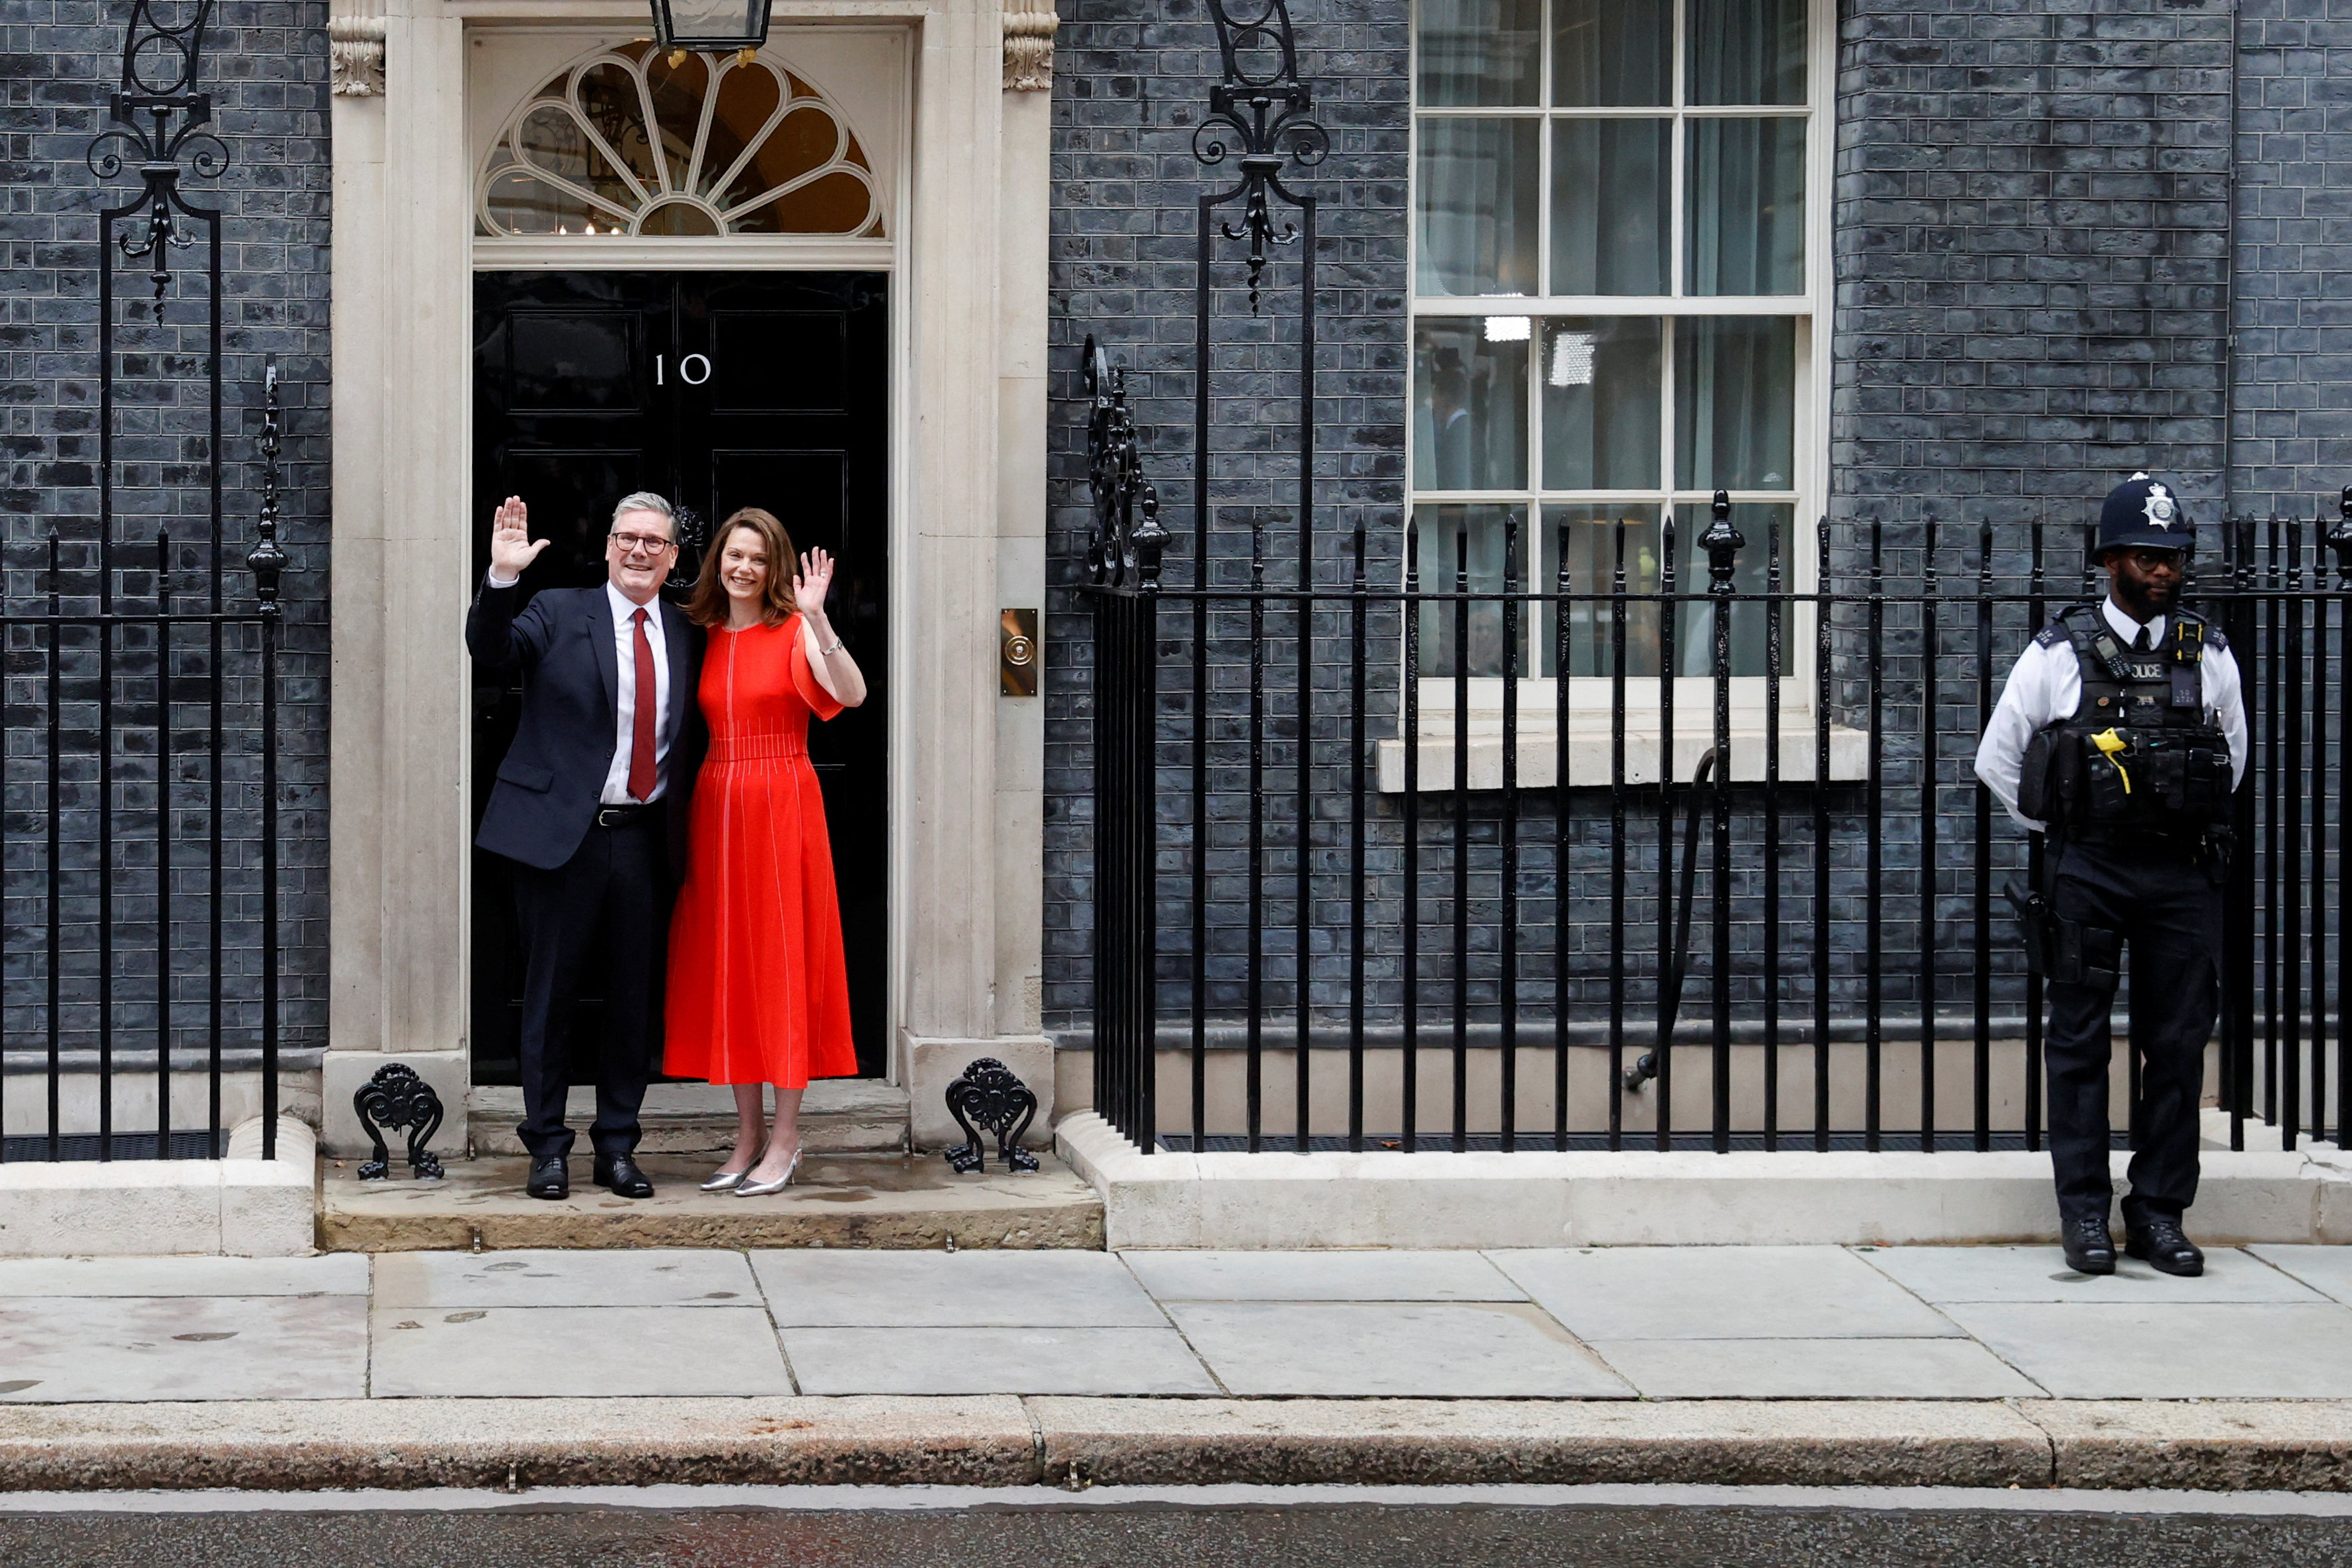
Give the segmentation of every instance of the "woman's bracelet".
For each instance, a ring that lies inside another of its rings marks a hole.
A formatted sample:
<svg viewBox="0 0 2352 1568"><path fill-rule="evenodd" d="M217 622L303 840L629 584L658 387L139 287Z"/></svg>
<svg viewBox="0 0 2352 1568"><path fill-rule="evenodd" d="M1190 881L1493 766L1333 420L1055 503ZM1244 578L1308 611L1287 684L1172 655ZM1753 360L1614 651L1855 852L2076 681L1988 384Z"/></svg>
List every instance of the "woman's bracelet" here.
<svg viewBox="0 0 2352 1568"><path fill-rule="evenodd" d="M835 653L840 651L844 645L844 639L836 638L835 642L828 647L824 647L819 650L820 657L828 658Z"/></svg>

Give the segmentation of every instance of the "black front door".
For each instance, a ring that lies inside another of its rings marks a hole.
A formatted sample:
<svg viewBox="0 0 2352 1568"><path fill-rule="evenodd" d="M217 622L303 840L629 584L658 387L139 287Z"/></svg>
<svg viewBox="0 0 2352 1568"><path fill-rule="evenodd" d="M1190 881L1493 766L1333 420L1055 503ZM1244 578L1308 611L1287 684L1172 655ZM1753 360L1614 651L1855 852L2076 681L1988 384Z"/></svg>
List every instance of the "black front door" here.
<svg viewBox="0 0 2352 1568"><path fill-rule="evenodd" d="M840 560L828 614L846 637L873 692L866 705L811 729L810 750L824 789L841 900L857 1055L862 1073L884 1071L887 966L887 279L879 274L479 273L475 292L475 581L488 569L488 519L507 494L528 501L533 535L553 542L526 575L523 591L602 583L604 541L614 502L635 489L659 491L708 530L738 507L761 505L782 520L799 550L822 545ZM502 858L476 850L473 901L472 1063L477 1082L516 1082L520 978L511 895ZM477 821L519 718L520 685L478 678L474 689L472 801ZM690 581L700 559L682 551L678 577Z"/></svg>

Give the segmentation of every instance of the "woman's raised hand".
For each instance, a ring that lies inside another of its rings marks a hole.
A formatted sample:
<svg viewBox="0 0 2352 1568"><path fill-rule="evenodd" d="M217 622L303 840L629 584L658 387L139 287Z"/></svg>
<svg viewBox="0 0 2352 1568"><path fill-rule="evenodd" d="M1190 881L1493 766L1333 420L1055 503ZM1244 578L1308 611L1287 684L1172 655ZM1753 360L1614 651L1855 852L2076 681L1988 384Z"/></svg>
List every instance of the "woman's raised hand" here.
<svg viewBox="0 0 2352 1568"><path fill-rule="evenodd" d="M497 510L492 522L490 547L490 568L493 575L510 580L520 577L547 546L549 540L531 541L529 534L527 507L520 497L510 496Z"/></svg>
<svg viewBox="0 0 2352 1568"><path fill-rule="evenodd" d="M835 572L835 563L826 552L817 547L803 553L800 560L800 570L793 584L796 605L802 615L816 618L823 618L831 581Z"/></svg>

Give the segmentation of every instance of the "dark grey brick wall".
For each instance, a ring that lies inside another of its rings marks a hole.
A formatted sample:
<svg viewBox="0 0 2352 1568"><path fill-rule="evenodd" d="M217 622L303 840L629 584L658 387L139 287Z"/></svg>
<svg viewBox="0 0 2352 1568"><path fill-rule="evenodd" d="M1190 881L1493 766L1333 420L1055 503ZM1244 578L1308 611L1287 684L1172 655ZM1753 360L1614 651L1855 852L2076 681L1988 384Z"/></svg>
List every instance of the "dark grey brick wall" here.
<svg viewBox="0 0 2352 1568"><path fill-rule="evenodd" d="M208 717L216 690L226 709L221 863L226 1045L256 1039L261 962L257 634L233 627L216 661L202 626L173 631L166 662L151 626L113 633L112 972L100 968L99 648L94 632L68 632L58 661L63 701L58 799L47 790L47 652L39 628L16 627L6 644L5 1014L10 1048L43 1043L48 963L47 823L60 826L62 1024L68 1047L94 1043L99 997L110 994L121 1047L154 1041L158 753L168 742L174 1036L185 1046L205 1043L212 829ZM251 605L251 579L241 568L258 506L261 383L265 355L278 356L287 412L282 522L291 561L281 674L278 850L288 1047L324 1044L327 939L328 75L324 0L229 0L215 8L200 78L232 162L222 178L184 182L190 202L224 211L225 510L229 607ZM98 211L137 190L135 174L101 183L84 162L121 71L126 6L87 0L9 0L0 46L0 172L8 190L0 225L0 389L7 610L37 612L47 603L47 538L59 535L67 611L94 609L99 529ZM174 281L159 311L137 270L120 275L114 590L124 605L153 607L157 530L172 531L174 607L207 609L207 385L201 241L173 255ZM171 705L166 733L157 704L157 668L168 661Z"/></svg>
<svg viewBox="0 0 2352 1568"><path fill-rule="evenodd" d="M1047 626L1045 1012L1049 1028L1082 1021L1090 994L1088 764L1092 705L1088 618L1074 594L1088 522L1080 343L1095 332L1128 370L1148 463L1180 542L1169 566L1171 582L1197 581L1190 489L1197 195L1232 183L1233 163L1203 170L1192 142L1221 70L1213 25L1195 0L1081 0L1063 12L1055 86L1052 336L1055 363ZM1305 0L1294 6L1302 69L1333 142L1328 160L1289 178L1318 202L1316 583L1344 581L1355 528L1364 527L1375 579L1393 583L1401 542L1406 365L1405 276L1410 18L1407 0ZM1246 581L1254 521L1266 528L1269 582L1297 582L1295 429L1297 403L1297 247L1276 250L1265 314L1250 316L1236 244L1221 241L1213 453L1217 486L1209 580ZM1276 704L1289 708L1296 679L1295 633L1286 612L1275 617ZM1345 635L1327 620L1312 664L1327 700L1346 668ZM1245 702L1246 670L1223 661L1212 678L1220 714ZM1245 823L1222 818L1215 826L1224 878ZM1221 909L1220 952L1233 952L1230 900ZM1220 752L1219 780L1231 783L1241 758ZM1393 713L1393 666L1376 686ZM1171 696L1171 715L1189 715L1189 699ZM1316 787L1327 798L1339 779L1325 773ZM1219 984L1221 1011L1234 1002L1231 984ZM1286 748L1272 763L1287 770L1297 760ZM1394 647L1392 620L1375 646Z"/></svg>
<svg viewBox="0 0 2352 1568"><path fill-rule="evenodd" d="M2012 4L1849 0L1843 20L1835 223L1837 313L1832 449L1838 510L2022 520L2057 508L2079 514L2136 467L2174 473L2194 502L2219 500L2227 274L2231 7L2226 0L2021 0Z"/></svg>
<svg viewBox="0 0 2352 1568"><path fill-rule="evenodd" d="M2347 138L2347 108L2352 108L2352 4L2345 0L2244 0L2241 6L2237 139L2239 274L2235 317L2232 485L2236 506L2244 512L2302 511L2317 498L2331 499L2352 479L2352 343L2344 331L2352 311L2342 297L2352 255L2352 139Z"/></svg>

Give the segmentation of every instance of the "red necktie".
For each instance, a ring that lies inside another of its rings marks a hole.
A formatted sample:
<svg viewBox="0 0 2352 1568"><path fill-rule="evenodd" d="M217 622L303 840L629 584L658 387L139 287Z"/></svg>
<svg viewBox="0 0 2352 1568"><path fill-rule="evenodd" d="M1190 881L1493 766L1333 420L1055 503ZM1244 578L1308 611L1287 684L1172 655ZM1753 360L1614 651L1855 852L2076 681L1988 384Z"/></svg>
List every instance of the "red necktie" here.
<svg viewBox="0 0 2352 1568"><path fill-rule="evenodd" d="M635 681L634 722L628 786L631 796L641 802L650 799L656 784L656 710L658 693L655 664L646 629L647 611L641 606L633 613Z"/></svg>

